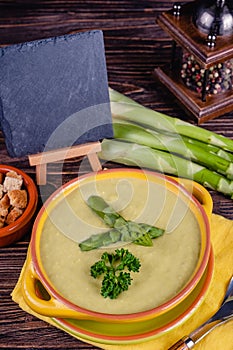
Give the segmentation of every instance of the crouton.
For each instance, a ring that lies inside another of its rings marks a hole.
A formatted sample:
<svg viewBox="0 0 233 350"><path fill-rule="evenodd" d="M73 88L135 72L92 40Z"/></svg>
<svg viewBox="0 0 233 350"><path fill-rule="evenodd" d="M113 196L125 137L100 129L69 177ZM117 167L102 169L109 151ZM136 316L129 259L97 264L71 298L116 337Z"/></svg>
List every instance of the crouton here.
<svg viewBox="0 0 233 350"><path fill-rule="evenodd" d="M22 215L23 211L24 210L14 207L9 213L7 216L6 220L6 224L8 224L8 225L12 223L13 222L14 222Z"/></svg>
<svg viewBox="0 0 233 350"><path fill-rule="evenodd" d="M26 190L20 190L14 189L16 190L12 190L8 191L8 195L10 202L10 204L11 206L23 209L27 206L27 194Z"/></svg>
<svg viewBox="0 0 233 350"><path fill-rule="evenodd" d="M7 194L6 194L1 198L0 203L0 212L3 210L8 210L8 209L10 206L10 200Z"/></svg>
<svg viewBox="0 0 233 350"><path fill-rule="evenodd" d="M9 198L7 194L6 193L0 201L0 228L1 228L5 225L5 221L8 214L8 210L10 206L10 202Z"/></svg>
<svg viewBox="0 0 233 350"><path fill-rule="evenodd" d="M4 209L0 210L0 219L4 221L5 221L6 218L8 214L8 209Z"/></svg>
<svg viewBox="0 0 233 350"><path fill-rule="evenodd" d="M21 189L23 183L23 179L21 175L18 175L16 172L12 171L11 171L6 173L6 176L3 183L4 191L4 192L8 192L8 191L17 189Z"/></svg>

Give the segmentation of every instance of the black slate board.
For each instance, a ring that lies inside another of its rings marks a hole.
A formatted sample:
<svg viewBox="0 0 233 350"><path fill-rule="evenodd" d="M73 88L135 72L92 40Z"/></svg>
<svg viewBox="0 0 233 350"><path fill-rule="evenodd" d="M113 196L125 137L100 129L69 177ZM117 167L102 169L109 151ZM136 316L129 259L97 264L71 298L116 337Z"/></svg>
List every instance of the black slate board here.
<svg viewBox="0 0 233 350"><path fill-rule="evenodd" d="M7 149L11 157L18 157L54 149L95 141L113 136L112 128L108 89L108 83L104 48L103 31L95 30L86 32L23 43L6 47L0 49L0 126L4 135Z"/></svg>

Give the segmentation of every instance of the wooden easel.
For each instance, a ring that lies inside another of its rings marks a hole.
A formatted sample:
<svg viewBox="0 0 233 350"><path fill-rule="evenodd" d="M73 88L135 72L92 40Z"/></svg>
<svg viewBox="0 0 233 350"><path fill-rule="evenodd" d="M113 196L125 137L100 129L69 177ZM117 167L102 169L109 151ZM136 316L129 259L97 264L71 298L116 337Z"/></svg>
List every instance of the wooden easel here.
<svg viewBox="0 0 233 350"><path fill-rule="evenodd" d="M102 167L97 154L101 149L101 145L99 141L93 142L81 145L74 146L55 150L45 152L31 155L28 156L29 160L29 164L32 166L36 166L36 180L38 185L45 185L47 180L47 164L50 163L63 160L86 155L89 161L93 171L98 171L102 169Z"/></svg>

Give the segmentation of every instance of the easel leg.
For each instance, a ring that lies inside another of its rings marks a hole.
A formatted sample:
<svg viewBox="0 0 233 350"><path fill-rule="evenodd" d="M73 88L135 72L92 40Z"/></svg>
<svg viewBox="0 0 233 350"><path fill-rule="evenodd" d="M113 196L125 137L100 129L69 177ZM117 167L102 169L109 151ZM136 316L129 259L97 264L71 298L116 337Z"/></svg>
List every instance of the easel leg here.
<svg viewBox="0 0 233 350"><path fill-rule="evenodd" d="M36 176L37 184L40 185L45 185L47 180L47 164L45 163L40 164L36 165Z"/></svg>
<svg viewBox="0 0 233 350"><path fill-rule="evenodd" d="M102 166L96 153L89 153L91 154L87 154L87 157L89 161L93 171L98 171L102 169Z"/></svg>

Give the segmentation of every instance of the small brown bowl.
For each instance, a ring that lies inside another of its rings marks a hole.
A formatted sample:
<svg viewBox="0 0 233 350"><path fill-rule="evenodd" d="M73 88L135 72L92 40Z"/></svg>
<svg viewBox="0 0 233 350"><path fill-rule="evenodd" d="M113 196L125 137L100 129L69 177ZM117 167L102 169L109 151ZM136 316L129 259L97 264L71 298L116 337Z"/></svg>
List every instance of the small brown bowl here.
<svg viewBox="0 0 233 350"><path fill-rule="evenodd" d="M24 172L17 168L8 165L0 164L0 173L6 174L7 172L14 171L19 175L21 175L23 179L23 188L27 191L28 199L27 207L25 209L22 215L14 222L0 229L0 247L8 246L13 243L19 240L24 235L28 232L33 223L32 219L36 210L38 201L38 195L36 186L32 179Z"/></svg>

